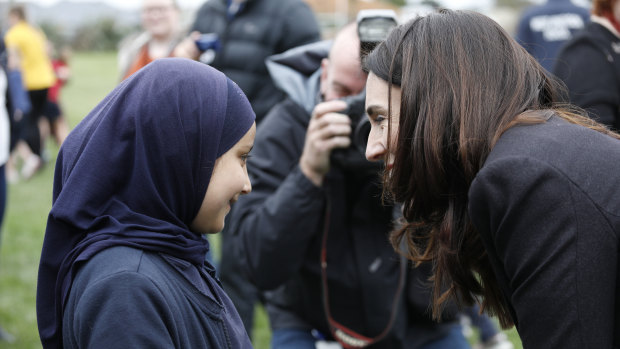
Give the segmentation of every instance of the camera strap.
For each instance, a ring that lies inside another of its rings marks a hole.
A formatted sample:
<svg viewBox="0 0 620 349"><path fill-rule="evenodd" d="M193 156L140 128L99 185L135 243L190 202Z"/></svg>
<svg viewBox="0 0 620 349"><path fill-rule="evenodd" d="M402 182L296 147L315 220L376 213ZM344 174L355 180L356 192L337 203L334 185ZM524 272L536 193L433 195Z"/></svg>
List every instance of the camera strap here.
<svg viewBox="0 0 620 349"><path fill-rule="evenodd" d="M405 281L407 263L405 257L401 255L400 262L400 272L398 286L394 296L389 320L384 330L378 335L371 338L360 334L337 322L331 315L329 304L329 297L327 275L327 240L329 228L331 207L331 201L328 194L327 196L320 259L321 270L323 307L325 312L330 330L334 338L346 349L359 348L363 348L379 341L385 337L391 329L395 321L398 310L398 307Z"/></svg>

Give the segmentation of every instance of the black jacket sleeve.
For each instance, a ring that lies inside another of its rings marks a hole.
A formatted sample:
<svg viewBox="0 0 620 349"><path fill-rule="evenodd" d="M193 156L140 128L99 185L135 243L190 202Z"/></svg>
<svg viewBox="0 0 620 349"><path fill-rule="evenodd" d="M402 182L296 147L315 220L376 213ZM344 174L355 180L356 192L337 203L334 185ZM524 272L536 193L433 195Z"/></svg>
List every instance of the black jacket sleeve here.
<svg viewBox="0 0 620 349"><path fill-rule="evenodd" d="M308 180L299 168L298 164L305 137L305 126L295 124L293 117L286 112L281 103L274 108L265 120L259 125L253 151L248 166L253 188L251 193L240 198L231 214L229 231L239 240L235 244L239 258L244 259L248 274L257 287L261 289L271 289L278 286L299 270L304 260L309 241L317 234L324 208L324 191Z"/></svg>
<svg viewBox="0 0 620 349"><path fill-rule="evenodd" d="M469 194L469 210L473 223L482 237L500 286L513 310L513 314L524 348L612 348L617 270L617 243L605 217L596 204L561 171L537 160L524 157L506 157L484 167L473 182Z"/></svg>

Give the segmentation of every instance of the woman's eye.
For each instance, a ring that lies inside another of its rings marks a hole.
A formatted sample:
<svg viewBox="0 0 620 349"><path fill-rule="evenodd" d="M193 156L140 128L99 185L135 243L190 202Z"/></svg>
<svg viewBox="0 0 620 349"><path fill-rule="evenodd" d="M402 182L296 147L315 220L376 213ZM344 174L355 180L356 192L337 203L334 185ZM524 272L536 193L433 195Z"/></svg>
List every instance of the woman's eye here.
<svg viewBox="0 0 620 349"><path fill-rule="evenodd" d="M250 154L245 154L241 156L241 159L244 164L246 164L248 160L251 156Z"/></svg>
<svg viewBox="0 0 620 349"><path fill-rule="evenodd" d="M378 115L373 119L374 123L379 124L383 123L386 119L386 117L382 115Z"/></svg>

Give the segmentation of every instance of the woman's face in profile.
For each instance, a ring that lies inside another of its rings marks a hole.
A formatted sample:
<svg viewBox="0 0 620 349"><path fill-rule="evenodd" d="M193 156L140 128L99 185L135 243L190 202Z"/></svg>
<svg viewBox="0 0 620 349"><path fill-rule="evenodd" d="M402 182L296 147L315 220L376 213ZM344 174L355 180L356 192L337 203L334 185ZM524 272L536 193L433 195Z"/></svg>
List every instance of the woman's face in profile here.
<svg viewBox="0 0 620 349"><path fill-rule="evenodd" d="M211 233L218 233L223 229L225 217L229 212L233 203L237 201L240 195L249 193L251 190L251 185L248 174L246 165L248 156L253 146L256 132L256 124L254 124L240 140L231 148L217 159L212 174L203 203L197 215L191 224L190 228L194 231L204 234Z"/></svg>
<svg viewBox="0 0 620 349"><path fill-rule="evenodd" d="M391 116L388 116L388 83L371 72L368 77L366 87L366 108L371 127L366 150L366 158L370 161L377 161L384 160L387 172L394 166L394 155L388 153L388 141L392 150L394 150L396 137L398 133L398 124L400 112L401 89L395 86L392 87L391 96ZM390 139L388 140L388 123L392 124L391 125Z"/></svg>

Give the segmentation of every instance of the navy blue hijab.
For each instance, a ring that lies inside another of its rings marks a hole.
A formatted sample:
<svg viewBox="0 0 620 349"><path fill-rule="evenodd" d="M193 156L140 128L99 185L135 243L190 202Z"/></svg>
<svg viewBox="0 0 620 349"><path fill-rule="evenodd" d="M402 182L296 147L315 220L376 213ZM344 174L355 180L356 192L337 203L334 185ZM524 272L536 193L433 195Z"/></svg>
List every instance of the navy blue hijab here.
<svg viewBox="0 0 620 349"><path fill-rule="evenodd" d="M70 134L59 151L54 177L53 205L48 217L39 270L37 290L37 314L39 333L44 348L62 348L62 326L63 308L78 266L91 258L100 251L113 246L122 245L170 255L201 266L209 247L207 241L189 228L203 201L216 159L238 142L252 126L255 116L247 99L238 87L220 72L206 65L185 59L167 58L154 61L124 81L99 103Z"/></svg>

